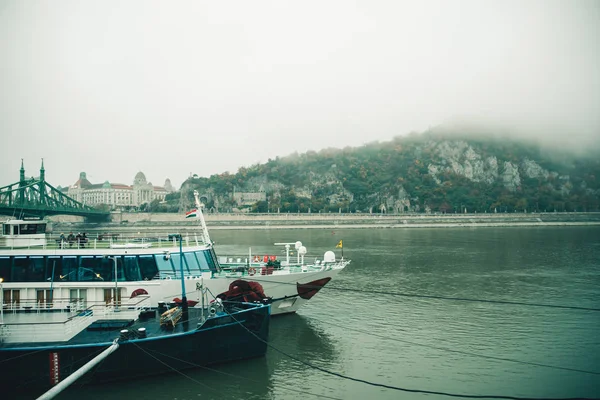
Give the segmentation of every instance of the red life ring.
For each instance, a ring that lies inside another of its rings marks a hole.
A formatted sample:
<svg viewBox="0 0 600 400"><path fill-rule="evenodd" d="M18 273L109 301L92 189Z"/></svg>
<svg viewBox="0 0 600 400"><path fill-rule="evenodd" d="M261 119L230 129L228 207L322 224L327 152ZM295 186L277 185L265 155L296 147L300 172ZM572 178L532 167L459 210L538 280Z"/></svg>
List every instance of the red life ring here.
<svg viewBox="0 0 600 400"><path fill-rule="evenodd" d="M251 276L255 275L256 271L257 270L253 267L252 267L248 269L248 274Z"/></svg>

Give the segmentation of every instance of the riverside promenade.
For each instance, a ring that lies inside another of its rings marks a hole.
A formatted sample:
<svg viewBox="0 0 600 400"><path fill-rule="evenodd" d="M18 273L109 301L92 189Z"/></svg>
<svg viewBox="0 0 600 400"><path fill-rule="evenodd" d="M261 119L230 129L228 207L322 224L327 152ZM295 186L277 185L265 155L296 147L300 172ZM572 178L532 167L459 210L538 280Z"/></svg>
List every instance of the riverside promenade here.
<svg viewBox="0 0 600 400"><path fill-rule="evenodd" d="M352 229L381 229L385 228L402 229L416 228L477 227L544 226L600 226L600 213L560 213L521 213L465 214L346 214L331 213L325 214L310 214L306 213L296 214L241 214L219 213L205 215L206 222L211 230L228 229L333 229L337 228ZM65 231L82 230L93 232L107 231L112 232L123 232L137 230L160 232L191 231L197 229L198 219L184 219L183 214L165 213L118 213L112 213L112 221L107 223L85 223L80 217L56 216L51 218L53 228Z"/></svg>

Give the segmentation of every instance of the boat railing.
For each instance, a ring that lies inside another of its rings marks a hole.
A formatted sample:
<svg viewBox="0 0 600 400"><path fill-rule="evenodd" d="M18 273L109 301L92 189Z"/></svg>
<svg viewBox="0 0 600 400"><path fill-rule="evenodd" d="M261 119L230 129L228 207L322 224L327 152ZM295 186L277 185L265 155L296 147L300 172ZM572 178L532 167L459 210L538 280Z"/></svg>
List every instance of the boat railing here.
<svg viewBox="0 0 600 400"><path fill-rule="evenodd" d="M78 333L82 331L86 327L90 325L96 317L93 311L93 305L91 309L87 309L81 312L76 315L69 317L65 325L65 329L64 341L69 340Z"/></svg>
<svg viewBox="0 0 600 400"><path fill-rule="evenodd" d="M308 261L309 257L305 257L307 261L298 263L294 262L287 263L284 259L278 263L274 263L272 259L265 261L264 257L255 257L251 260L246 256L220 256L219 261L222 271L213 275L218 276L225 276L230 277L234 276L259 275L270 275L274 273L280 274L285 273L316 272L345 267L349 261L341 259L334 261L328 261L320 260L315 256L312 262ZM275 261L280 261L276 258Z"/></svg>
<svg viewBox="0 0 600 400"><path fill-rule="evenodd" d="M95 237L90 237L72 240L62 239L57 234L49 234L45 243L42 245L33 241L25 242L18 246L5 246L11 250L18 249L97 249L120 247L150 247L169 248L167 247L179 248L178 238L173 235L161 236L154 235L149 237L145 234L115 235L102 235L100 234ZM183 242L187 248L192 245L198 246L205 243L202 235L195 234L191 235L183 236Z"/></svg>
<svg viewBox="0 0 600 400"><path fill-rule="evenodd" d="M140 312L151 307L150 295L140 295L132 299L126 299L119 301L116 305L112 302L101 307L98 307L94 314L108 317L119 319L136 319Z"/></svg>
<svg viewBox="0 0 600 400"><path fill-rule="evenodd" d="M3 304L3 311L9 313L32 313L55 312L61 312L73 314L86 308L86 303L85 299L63 298L54 298L56 299L40 300L21 300L8 302Z"/></svg>
<svg viewBox="0 0 600 400"><path fill-rule="evenodd" d="M15 300L3 303L3 311L8 313L27 312L34 312L38 313L42 311L49 310L58 310L67 312L69 310L65 305L69 303L70 299L57 299L53 300L46 301L36 300Z"/></svg>
<svg viewBox="0 0 600 400"><path fill-rule="evenodd" d="M140 295L133 299L128 299L117 304L103 302L80 308L85 304L83 300L72 301L68 303L75 306L70 308L77 311L70 312L66 315L61 313L47 311L36 313L26 312L22 313L3 315L3 320L0 324L0 342L9 343L48 342L61 342L69 340L98 319L136 319L141 311L150 307L150 297L146 295Z"/></svg>
<svg viewBox="0 0 600 400"><path fill-rule="evenodd" d="M92 311L85 311L72 315L70 314L56 313L47 312L42 315L27 313L20 313L16 315L11 315L15 318L6 318L11 316L4 314L3 328L0 334L0 341L5 343L52 342L59 342L69 340L92 322L94 317Z"/></svg>

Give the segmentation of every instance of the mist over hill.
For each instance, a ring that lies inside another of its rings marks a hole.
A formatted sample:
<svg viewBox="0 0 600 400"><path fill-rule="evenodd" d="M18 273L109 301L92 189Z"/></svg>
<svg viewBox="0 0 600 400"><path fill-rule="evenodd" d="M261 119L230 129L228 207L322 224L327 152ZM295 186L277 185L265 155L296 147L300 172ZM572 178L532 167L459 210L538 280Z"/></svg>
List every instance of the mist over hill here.
<svg viewBox="0 0 600 400"><path fill-rule="evenodd" d="M172 196L168 201L184 210L193 204L193 190L198 190L209 212L243 211L248 212L313 212L414 213L433 212L448 213L475 212L480 213L511 212L598 211L600 207L600 164L597 148L581 146L565 147L555 140L533 139L529 137L516 137L500 130L484 135L472 129L453 128L434 128L424 133L397 137L390 141L370 143L359 147L333 148L271 159L266 163L240 168L235 174L223 173L208 178L193 176L185 181L179 194ZM157 212L166 205L152 204L150 208Z"/></svg>

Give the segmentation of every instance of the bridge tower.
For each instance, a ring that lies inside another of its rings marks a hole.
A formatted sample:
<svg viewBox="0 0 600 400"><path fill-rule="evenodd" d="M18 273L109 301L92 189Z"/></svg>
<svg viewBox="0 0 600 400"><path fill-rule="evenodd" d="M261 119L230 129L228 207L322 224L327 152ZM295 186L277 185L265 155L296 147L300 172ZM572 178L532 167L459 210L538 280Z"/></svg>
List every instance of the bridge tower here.
<svg viewBox="0 0 600 400"><path fill-rule="evenodd" d="M25 179L25 172L23 160L22 158L21 163L20 173L19 190L19 202L23 204L25 197L25 188L26 184Z"/></svg>
<svg viewBox="0 0 600 400"><path fill-rule="evenodd" d="M40 180L39 186L40 190L40 193L44 194L46 193L45 180L45 171L43 157L42 159L40 171L40 176L39 180ZM46 196L40 196L40 201L45 204L48 204Z"/></svg>

